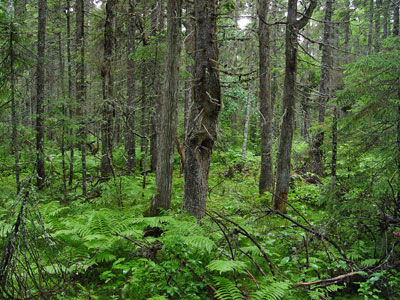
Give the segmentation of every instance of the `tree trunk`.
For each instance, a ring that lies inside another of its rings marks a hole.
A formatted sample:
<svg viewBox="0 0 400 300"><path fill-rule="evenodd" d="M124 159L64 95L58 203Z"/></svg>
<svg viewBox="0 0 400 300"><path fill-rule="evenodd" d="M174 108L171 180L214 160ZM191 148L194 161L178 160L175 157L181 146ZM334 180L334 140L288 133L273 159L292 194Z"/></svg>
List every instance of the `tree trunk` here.
<svg viewBox="0 0 400 300"><path fill-rule="evenodd" d="M337 109L335 105L333 112L332 134L332 148L331 169L331 182L330 189L329 210L329 211L330 216L333 212L334 201L336 197L335 193L336 177L337 155L337 124L338 120L337 113Z"/></svg>
<svg viewBox="0 0 400 300"><path fill-rule="evenodd" d="M394 9L393 14L393 36L399 36L399 8L400 4L397 0L397 2L393 2Z"/></svg>
<svg viewBox="0 0 400 300"><path fill-rule="evenodd" d="M243 136L242 156L241 158L243 162L245 161L247 148L248 135L250 119L251 98L251 89L249 85L248 90L248 94L246 102L246 112Z"/></svg>
<svg viewBox="0 0 400 300"><path fill-rule="evenodd" d="M134 74L135 68L135 63L133 59L128 56L134 54L135 48L135 34L136 30L135 19L135 0L130 0L129 3L128 31L128 36L127 79L127 105L126 138L126 149L128 156L127 169L129 174L133 171L136 165L135 138L135 132L134 134L135 126L135 78Z"/></svg>
<svg viewBox="0 0 400 300"><path fill-rule="evenodd" d="M372 38L373 32L372 34L373 28L374 10L374 0L370 0L369 7L369 15L368 32L368 54L371 54L372 50Z"/></svg>
<svg viewBox="0 0 400 300"><path fill-rule="evenodd" d="M260 101L261 147L261 168L259 182L259 193L262 194L266 191L272 191L273 181L273 159L272 155L273 141L273 133L272 128L273 120L273 108L271 96L271 82L270 59L270 27L267 22L269 12L270 0L259 0L259 79L260 89L259 93Z"/></svg>
<svg viewBox="0 0 400 300"><path fill-rule="evenodd" d="M62 45L62 35L61 30L58 34L58 47L59 67L59 71L60 77L59 82L61 93L61 97L63 101L61 109L62 109L61 134L61 163L62 173L63 193L63 197L61 202L65 204L67 203L67 175L66 171L65 150L65 136L66 128L65 124L66 112L66 107L64 103L66 96L64 78L65 69L63 56ZM58 10L59 26L62 27L62 10L64 9L61 5L61 0L59 0L57 10Z"/></svg>
<svg viewBox="0 0 400 300"><path fill-rule="evenodd" d="M79 125L79 129L77 135L78 139L78 143L80 146L81 153L82 173L82 194L86 196L87 190L86 165L86 119L84 109L86 95L85 82L85 40L84 29L85 25L84 12L84 0L76 0L76 34L75 38L76 48L76 54L79 59L76 65L76 83L75 81L76 89L76 102L78 103L77 114L80 118Z"/></svg>
<svg viewBox="0 0 400 300"><path fill-rule="evenodd" d="M323 153L321 148L324 140L324 130L321 128L325 121L325 117L326 105L330 97L330 77L332 66L331 51L332 43L331 39L332 33L332 27L331 20L333 12L333 0L326 0L326 5L324 23L324 30L322 52L320 81L318 107L318 121L319 129L316 134L313 148L314 172L320 176L325 176L325 172L323 162Z"/></svg>
<svg viewBox="0 0 400 300"><path fill-rule="evenodd" d="M159 215L160 209L168 210L170 206L174 157L174 153L177 125L177 109L179 90L179 72L181 41L181 26L182 0L169 0L167 7L167 15L168 19L167 34L166 65L165 81L161 106L161 111L160 128L162 128L158 137L158 143L156 176L157 194L152 201L151 210L151 216Z"/></svg>
<svg viewBox="0 0 400 300"><path fill-rule="evenodd" d="M297 10L297 0L288 0L288 10L286 27L285 72L284 86L283 103L283 113L281 125L281 129L277 159L277 173L276 194L274 200L274 209L285 214L288 197L290 176L291 150L293 133L293 125L295 109L295 90L297 66L297 37L298 31L306 25L314 10L317 4L317 0L312 0L310 5L300 20L296 20Z"/></svg>
<svg viewBox="0 0 400 300"><path fill-rule="evenodd" d="M104 56L101 73L103 81L103 109L102 132L102 143L101 176L107 178L113 174L112 160L113 158L113 139L112 135L113 131L113 117L114 110L113 87L112 67L112 63L115 46L114 27L115 29L115 7L117 3L117 0L107 0L106 7L106 18L104 28Z"/></svg>
<svg viewBox="0 0 400 300"><path fill-rule="evenodd" d="M72 100L72 71L71 48L71 33L70 8L71 8L70 4L70 0L67 0L66 14L67 36L67 61L68 83L68 96L70 101ZM68 185L70 189L72 187L74 171L74 144L72 140L69 145L70 153L69 170ZM73 113L73 108L70 102L69 108L69 117L72 121ZM71 138L73 135L73 130L71 128L70 133Z"/></svg>
<svg viewBox="0 0 400 300"><path fill-rule="evenodd" d="M14 40L14 26L11 21L10 27L9 46L10 68L10 82L11 104L11 113L12 125L11 148L14 155L15 161L15 165L16 187L17 195L20 191L20 176L19 157L19 153L18 130L18 120L16 111L15 94L15 63Z"/></svg>
<svg viewBox="0 0 400 300"><path fill-rule="evenodd" d="M192 94L193 86L192 82L193 80L193 75L194 71L192 62L191 64L186 63L185 65L186 71L188 75L185 79L184 92L185 99L184 106L184 145L188 135L188 125L189 121L188 121L190 114L190 108L192 104L192 100L193 92ZM186 56L192 58L194 61L194 43L193 20L193 7L192 3L186 2L186 20L184 23L185 29L185 48Z"/></svg>
<svg viewBox="0 0 400 300"><path fill-rule="evenodd" d="M376 53L379 52L380 48L381 34L381 21L380 23L381 16L381 12L382 0L376 0L375 19L375 33L374 50Z"/></svg>
<svg viewBox="0 0 400 300"><path fill-rule="evenodd" d="M217 125L218 117L221 107L221 94L217 61L218 63L218 55L216 29L216 0L195 0L194 7L196 24L195 35L195 77L196 83L194 89L194 103L191 112L189 131L186 150L184 197L183 210L199 219L205 215L206 203L206 196L208 184L208 176L210 164L210 159L213 146L217 137Z"/></svg>
<svg viewBox="0 0 400 300"><path fill-rule="evenodd" d="M38 189L42 189L44 187L45 177L44 152L44 90L45 72L44 68L45 50L46 19L47 7L47 0L39 0L38 17L38 32L37 47L38 51L37 56L36 81L36 149L37 155L36 159L37 179L37 185Z"/></svg>

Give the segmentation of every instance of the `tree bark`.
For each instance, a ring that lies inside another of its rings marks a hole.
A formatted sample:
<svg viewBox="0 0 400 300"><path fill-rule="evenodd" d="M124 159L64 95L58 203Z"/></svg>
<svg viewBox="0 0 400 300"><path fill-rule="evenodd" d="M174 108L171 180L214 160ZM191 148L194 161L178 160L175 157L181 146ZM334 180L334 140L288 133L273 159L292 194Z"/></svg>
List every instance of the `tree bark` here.
<svg viewBox="0 0 400 300"><path fill-rule="evenodd" d="M84 5L84 0L76 0L76 33L75 37L76 49L76 54L79 58L76 64L76 79L75 83L76 89L76 102L78 103L77 114L79 117L79 127L77 135L79 145L81 153L82 177L82 194L86 196L87 190L86 165L86 120L84 108L85 104L86 93L85 80L85 37L84 30L85 26Z"/></svg>
<svg viewBox="0 0 400 300"><path fill-rule="evenodd" d="M266 191L272 191L273 181L273 159L272 155L273 143L273 133L272 129L273 121L273 108L271 94L271 82L270 59L270 27L267 22L269 12L270 0L259 0L259 10L258 14L259 20L259 79L260 89L259 93L260 103L261 145L261 168L259 182L259 193L262 194Z"/></svg>
<svg viewBox="0 0 400 300"><path fill-rule="evenodd" d="M118 0L107 0L106 7L106 18L104 28L104 55L101 73L103 81L103 109L102 132L102 146L101 173L102 177L107 178L114 173L112 164L113 156L113 139L112 135L113 131L114 108L113 89L112 64L113 56L115 48L115 39L114 35L115 21L115 8Z"/></svg>
<svg viewBox="0 0 400 300"><path fill-rule="evenodd" d="M249 128L250 119L251 99L251 88L249 84L248 89L248 93L246 101L246 112L244 128L243 135L243 139L242 154L241 158L243 162L245 161L247 149L248 134Z"/></svg>
<svg viewBox="0 0 400 300"><path fill-rule="evenodd" d="M12 130L11 143L11 147L15 160L15 165L16 189L18 195L20 191L20 176L19 157L19 153L18 130L18 120L16 111L15 94L15 63L14 40L14 26L11 21L10 27L9 46L10 68L10 82L11 104L11 108Z"/></svg>
<svg viewBox="0 0 400 300"><path fill-rule="evenodd" d="M153 199L150 212L152 217L160 214L160 209L169 210L171 199L171 192L174 157L174 152L177 127L177 109L179 90L179 73L181 42L181 28L182 0L168 0L167 9L167 16L168 20L167 31L166 71L165 76L164 90L162 95L160 128L162 128L158 137L158 153L156 172L156 177L157 193Z"/></svg>
<svg viewBox="0 0 400 300"><path fill-rule="evenodd" d="M374 0L370 0L369 7L369 14L368 33L368 54L371 54L372 50L372 44L373 28L374 10Z"/></svg>
<svg viewBox="0 0 400 300"><path fill-rule="evenodd" d="M325 172L323 162L323 152L321 148L324 141L324 130L321 128L325 121L325 117L326 105L330 97L330 81L332 65L331 52L332 43L331 39L332 33L332 27L331 20L333 12L333 0L326 0L326 4L324 22L324 30L322 50L321 72L320 77L319 97L318 104L318 121L319 129L316 134L313 147L314 172L320 176L325 176Z"/></svg>
<svg viewBox="0 0 400 300"><path fill-rule="evenodd" d="M68 84L68 95L70 102L72 99L72 71L71 48L71 31L70 10L71 6L70 4L70 0L67 0L66 15L67 37L67 62ZM72 140L69 145L70 153L69 170L68 185L70 189L72 187L74 172L74 144ZM72 103L70 103L69 108L69 117L72 121L73 114L73 110ZM73 135L73 130L71 128L70 133L71 138Z"/></svg>
<svg viewBox="0 0 400 300"><path fill-rule="evenodd" d="M38 15L38 28L37 51L38 49L37 57L36 80L36 155L37 153L36 160L37 180L36 184L39 190L44 187L45 177L44 152L44 99L45 91L44 92L45 71L44 67L45 51L46 18L47 10L47 0L39 0Z"/></svg>
<svg viewBox="0 0 400 300"><path fill-rule="evenodd" d="M205 215L206 203L206 196L208 184L208 176L212 149L217 137L216 127L221 106L221 94L218 67L218 55L216 29L216 0L195 0L194 7L196 24L195 33L195 74L194 103L191 112L189 131L186 150L184 197L183 210L199 219Z"/></svg>
<svg viewBox="0 0 400 300"><path fill-rule="evenodd" d="M399 9L400 3L398 2L393 2L394 9L393 12L393 36L399 36Z"/></svg>
<svg viewBox="0 0 400 300"><path fill-rule="evenodd" d="M380 48L381 34L381 12L382 0L376 0L375 17L375 33L374 50L376 53L379 52Z"/></svg>
<svg viewBox="0 0 400 300"><path fill-rule="evenodd" d="M297 10L297 0L288 0L288 11L286 27L285 72L283 102L283 113L281 125L281 129L277 159L277 173L276 194L274 200L274 209L285 214L288 197L290 176L291 150L293 133L293 127L295 108L295 90L297 66L297 39L298 31L306 25L314 10L317 4L317 0L312 0L304 15L300 20L296 20Z"/></svg>
<svg viewBox="0 0 400 300"><path fill-rule="evenodd" d="M133 59L128 56L133 55L135 50L135 35L136 31L135 18L135 0L130 0L129 3L128 31L127 75L127 105L126 138L126 148L128 156L127 169L128 173L131 173L134 169L136 165L135 138L135 132L134 134L135 126L135 78L134 74L135 68L135 63Z"/></svg>

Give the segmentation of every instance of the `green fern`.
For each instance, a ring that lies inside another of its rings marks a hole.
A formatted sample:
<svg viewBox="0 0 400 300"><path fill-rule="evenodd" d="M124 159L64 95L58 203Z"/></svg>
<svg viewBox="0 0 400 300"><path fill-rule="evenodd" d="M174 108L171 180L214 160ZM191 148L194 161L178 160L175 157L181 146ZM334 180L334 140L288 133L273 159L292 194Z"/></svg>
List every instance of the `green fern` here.
<svg viewBox="0 0 400 300"><path fill-rule="evenodd" d="M215 292L215 297L219 300L240 300L244 299L244 298L241 292L235 284L235 283L230 280L226 278L220 277L214 277L214 285L218 288Z"/></svg>
<svg viewBox="0 0 400 300"><path fill-rule="evenodd" d="M281 281L283 282L264 283L261 288L250 295L250 299L255 300L278 300L283 299L284 295L285 296L289 289L290 283L287 281Z"/></svg>
<svg viewBox="0 0 400 300"><path fill-rule="evenodd" d="M193 236L189 236L183 237L183 241L187 243L191 247L203 250L206 250L207 252L211 252L215 247L216 246L214 242L207 237L200 235L191 235Z"/></svg>
<svg viewBox="0 0 400 300"><path fill-rule="evenodd" d="M239 261L235 261L231 260L227 261L223 260L213 260L207 267L208 270L213 271L217 271L220 273L231 272L235 271L239 273L245 273L245 268L246 270L247 265L245 262Z"/></svg>

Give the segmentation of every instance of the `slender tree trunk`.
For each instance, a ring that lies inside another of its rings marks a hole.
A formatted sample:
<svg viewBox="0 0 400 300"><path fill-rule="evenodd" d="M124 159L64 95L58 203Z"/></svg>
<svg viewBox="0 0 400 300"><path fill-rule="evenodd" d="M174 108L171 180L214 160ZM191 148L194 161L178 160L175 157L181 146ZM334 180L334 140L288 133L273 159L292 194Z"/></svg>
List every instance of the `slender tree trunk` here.
<svg viewBox="0 0 400 300"><path fill-rule="evenodd" d="M285 73L283 103L283 115L281 125L281 129L277 159L277 173L276 194L274 200L274 208L285 214L288 197L290 176L291 150L293 133L293 126L295 110L295 90L297 66L297 37L298 31L306 25L314 10L317 4L317 0L312 0L310 5L300 20L296 20L297 10L297 0L288 0L288 11L286 27Z"/></svg>
<svg viewBox="0 0 400 300"><path fill-rule="evenodd" d="M76 33L75 38L76 48L76 52L79 58L78 62L76 64L76 79L75 83L76 87L76 101L78 105L77 113L80 118L79 123L79 129L77 135L81 153L82 173L82 194L85 196L87 192L86 163L86 123L85 110L84 112L86 94L85 77L85 37L84 30L85 26L84 5L84 0L76 0Z"/></svg>
<svg viewBox="0 0 400 300"><path fill-rule="evenodd" d="M192 104L193 92L192 94L193 88L193 83L192 85L194 69L193 68L193 64L185 64L186 71L188 75L188 78L185 78L185 83L184 87L185 93L184 92L185 97L184 108L184 145L188 135L188 127L189 121L188 121L190 114L190 108ZM184 23L185 29L185 48L186 56L192 58L194 61L194 41L193 18L193 7L192 3L186 2L186 22Z"/></svg>
<svg viewBox="0 0 400 300"><path fill-rule="evenodd" d="M221 107L221 94L218 69L217 65L218 55L216 29L216 0L195 0L194 7L196 24L195 47L195 73L194 102L191 112L189 131L186 150L184 197L183 210L199 219L205 215L206 201L206 196L208 184L208 176L212 149L217 137L217 125L218 117Z"/></svg>
<svg viewBox="0 0 400 300"><path fill-rule="evenodd" d="M63 193L63 198L61 202L65 204L67 203L67 179L65 157L65 134L66 128L65 124L66 112L66 108L64 102L66 98L64 79L64 69L65 69L63 57L62 44L62 35L61 30L58 34L58 49L60 77L59 83L60 85L61 95L63 103L61 109L62 109L61 134L61 154L62 158L61 163L62 171ZM61 0L59 0L58 6L57 8L58 10L59 26L62 26L62 13Z"/></svg>
<svg viewBox="0 0 400 300"><path fill-rule="evenodd" d="M136 165L135 138L135 132L134 134L135 126L135 78L134 74L135 68L135 63L133 59L128 56L134 54L135 48L135 35L136 31L135 18L135 0L130 0L129 3L128 35L128 39L127 78L127 116L126 143L126 148L128 156L128 163L127 167L128 173L131 173L134 169Z"/></svg>
<svg viewBox="0 0 400 300"><path fill-rule="evenodd" d="M336 197L335 193L336 177L337 155L337 124L338 120L337 113L337 109L335 105L333 112L332 134L332 148L331 169L331 179L330 192L329 209L329 213L332 214L333 212L334 201Z"/></svg>
<svg viewBox="0 0 400 300"><path fill-rule="evenodd" d="M374 10L374 0L370 0L369 7L369 15L368 32L368 54L371 54L372 50L372 44L373 28Z"/></svg>
<svg viewBox="0 0 400 300"><path fill-rule="evenodd" d="M375 33L374 50L376 53L379 52L380 48L381 34L381 21L380 23L381 16L381 12L382 0L376 0L375 19Z"/></svg>
<svg viewBox="0 0 400 300"><path fill-rule="evenodd" d="M114 42L115 38L114 36L115 16L115 7L117 3L117 0L107 0L106 7L106 19L104 29L104 56L101 74L103 79L103 109L102 132L102 148L101 171L101 175L106 178L113 174L112 160L113 158L113 139L112 135L113 131L113 105L114 107L113 90L112 63L115 46Z"/></svg>
<svg viewBox="0 0 400 300"><path fill-rule="evenodd" d="M47 10L47 0L39 0L38 17L38 35L37 46L38 52L37 57L36 80L36 149L37 155L36 159L37 179L37 185L38 189L42 189L44 187L45 177L44 152L44 97L45 93L44 89L45 75L44 63L45 51L46 18Z"/></svg>
<svg viewBox="0 0 400 300"><path fill-rule="evenodd" d="M251 98L251 89L250 84L248 88L248 93L246 101L246 114L244 127L243 136L242 156L241 158L243 162L245 161L247 149L248 134L249 128L250 118Z"/></svg>
<svg viewBox="0 0 400 300"><path fill-rule="evenodd" d="M389 34L388 25L390 21L390 13L388 8L389 6L389 2L387 2L391 0L383 0L382 6L384 7L383 12L383 39L385 39L387 38Z"/></svg>
<svg viewBox="0 0 400 300"><path fill-rule="evenodd" d="M174 150L177 127L177 109L179 90L179 73L181 42L181 26L182 0L168 0L167 11L168 22L167 31L166 73L161 108L161 126L162 130L158 138L158 143L156 176L157 194L152 201L151 210L151 216L159 215L160 209L168 210L170 206L174 156Z"/></svg>
<svg viewBox="0 0 400 300"><path fill-rule="evenodd" d="M67 36L67 61L68 83L68 96L70 101L69 106L69 116L70 122L73 117L72 96L72 71L71 48L71 33L70 8L71 8L70 4L70 0L67 0L66 14ZM74 171L74 144L71 140L69 147L70 151L69 171L68 184L69 188L72 187ZM71 129L69 133L72 138L73 135L73 130Z"/></svg>
<svg viewBox="0 0 400 300"><path fill-rule="evenodd" d="M349 62L350 54L350 49L351 51L350 44L351 29L350 24L350 13L351 15L350 1L348 0L346 2L346 11L347 9L344 19L345 31L344 44L344 48L346 52L345 54L344 63L348 63Z"/></svg>
<svg viewBox="0 0 400 300"><path fill-rule="evenodd" d="M325 117L326 105L329 100L330 95L330 77L332 66L331 51L332 43L331 39L332 33L332 27L331 20L333 12L333 0L326 0L326 5L324 23L324 31L322 51L321 73L320 78L318 109L318 123L321 128L325 121ZM325 172L323 162L323 152L321 148L324 140L324 131L320 129L316 134L312 152L313 150L314 168L314 172L320 176L325 176Z"/></svg>
<svg viewBox="0 0 400 300"><path fill-rule="evenodd" d="M12 128L11 145L12 151L14 155L15 161L15 167L16 189L18 195L20 191L20 176L19 157L19 153L18 130L18 120L16 111L15 94L15 63L14 40L14 26L12 22L10 25L9 47L10 67L10 82L11 104L11 110Z"/></svg>
<svg viewBox="0 0 400 300"><path fill-rule="evenodd" d="M160 47L156 46L156 52L154 56L153 64L152 69L152 84L153 96L151 97L152 103L151 101L152 107L150 119L150 154L151 158L150 163L150 168L151 172L156 172L158 153L158 140L161 133L160 123L161 113L162 82L162 78L161 74L158 70L161 68L159 60L159 48ZM160 0L156 0L156 2L151 14L152 24L152 35L156 36L158 44L162 44L164 37L161 35L164 30L164 20L163 16L164 8L164 1Z"/></svg>
<svg viewBox="0 0 400 300"><path fill-rule="evenodd" d="M142 61L141 80L141 147L142 157L140 161L140 165L141 171L145 172L146 175L146 167L147 161L144 161L147 159L147 155L143 155L143 154L147 154L148 148L149 121L148 116L148 104L146 92L146 65L144 61Z"/></svg>
<svg viewBox="0 0 400 300"><path fill-rule="evenodd" d="M272 155L273 141L273 133L272 129L273 119L273 108L271 96L271 82L270 59L270 27L267 23L269 11L270 0L259 0L259 10L258 14L259 18L259 78L260 90L259 94L260 100L260 113L261 135L261 168L259 182L259 193L262 194L268 190L272 191L273 181L273 159Z"/></svg>
<svg viewBox="0 0 400 300"><path fill-rule="evenodd" d="M393 2L394 9L393 14L393 36L398 36L399 34L399 8L400 4L398 0L397 2Z"/></svg>

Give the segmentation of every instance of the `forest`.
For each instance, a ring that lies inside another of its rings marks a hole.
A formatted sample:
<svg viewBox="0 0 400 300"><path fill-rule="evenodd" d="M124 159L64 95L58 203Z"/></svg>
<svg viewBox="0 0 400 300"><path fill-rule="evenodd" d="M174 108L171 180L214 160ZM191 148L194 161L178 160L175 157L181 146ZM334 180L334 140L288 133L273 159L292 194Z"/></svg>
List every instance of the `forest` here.
<svg viewBox="0 0 400 300"><path fill-rule="evenodd" d="M0 299L9 300L102 300L119 299L142 300L195 300L400 299L400 67L399 0L0 0Z"/></svg>

